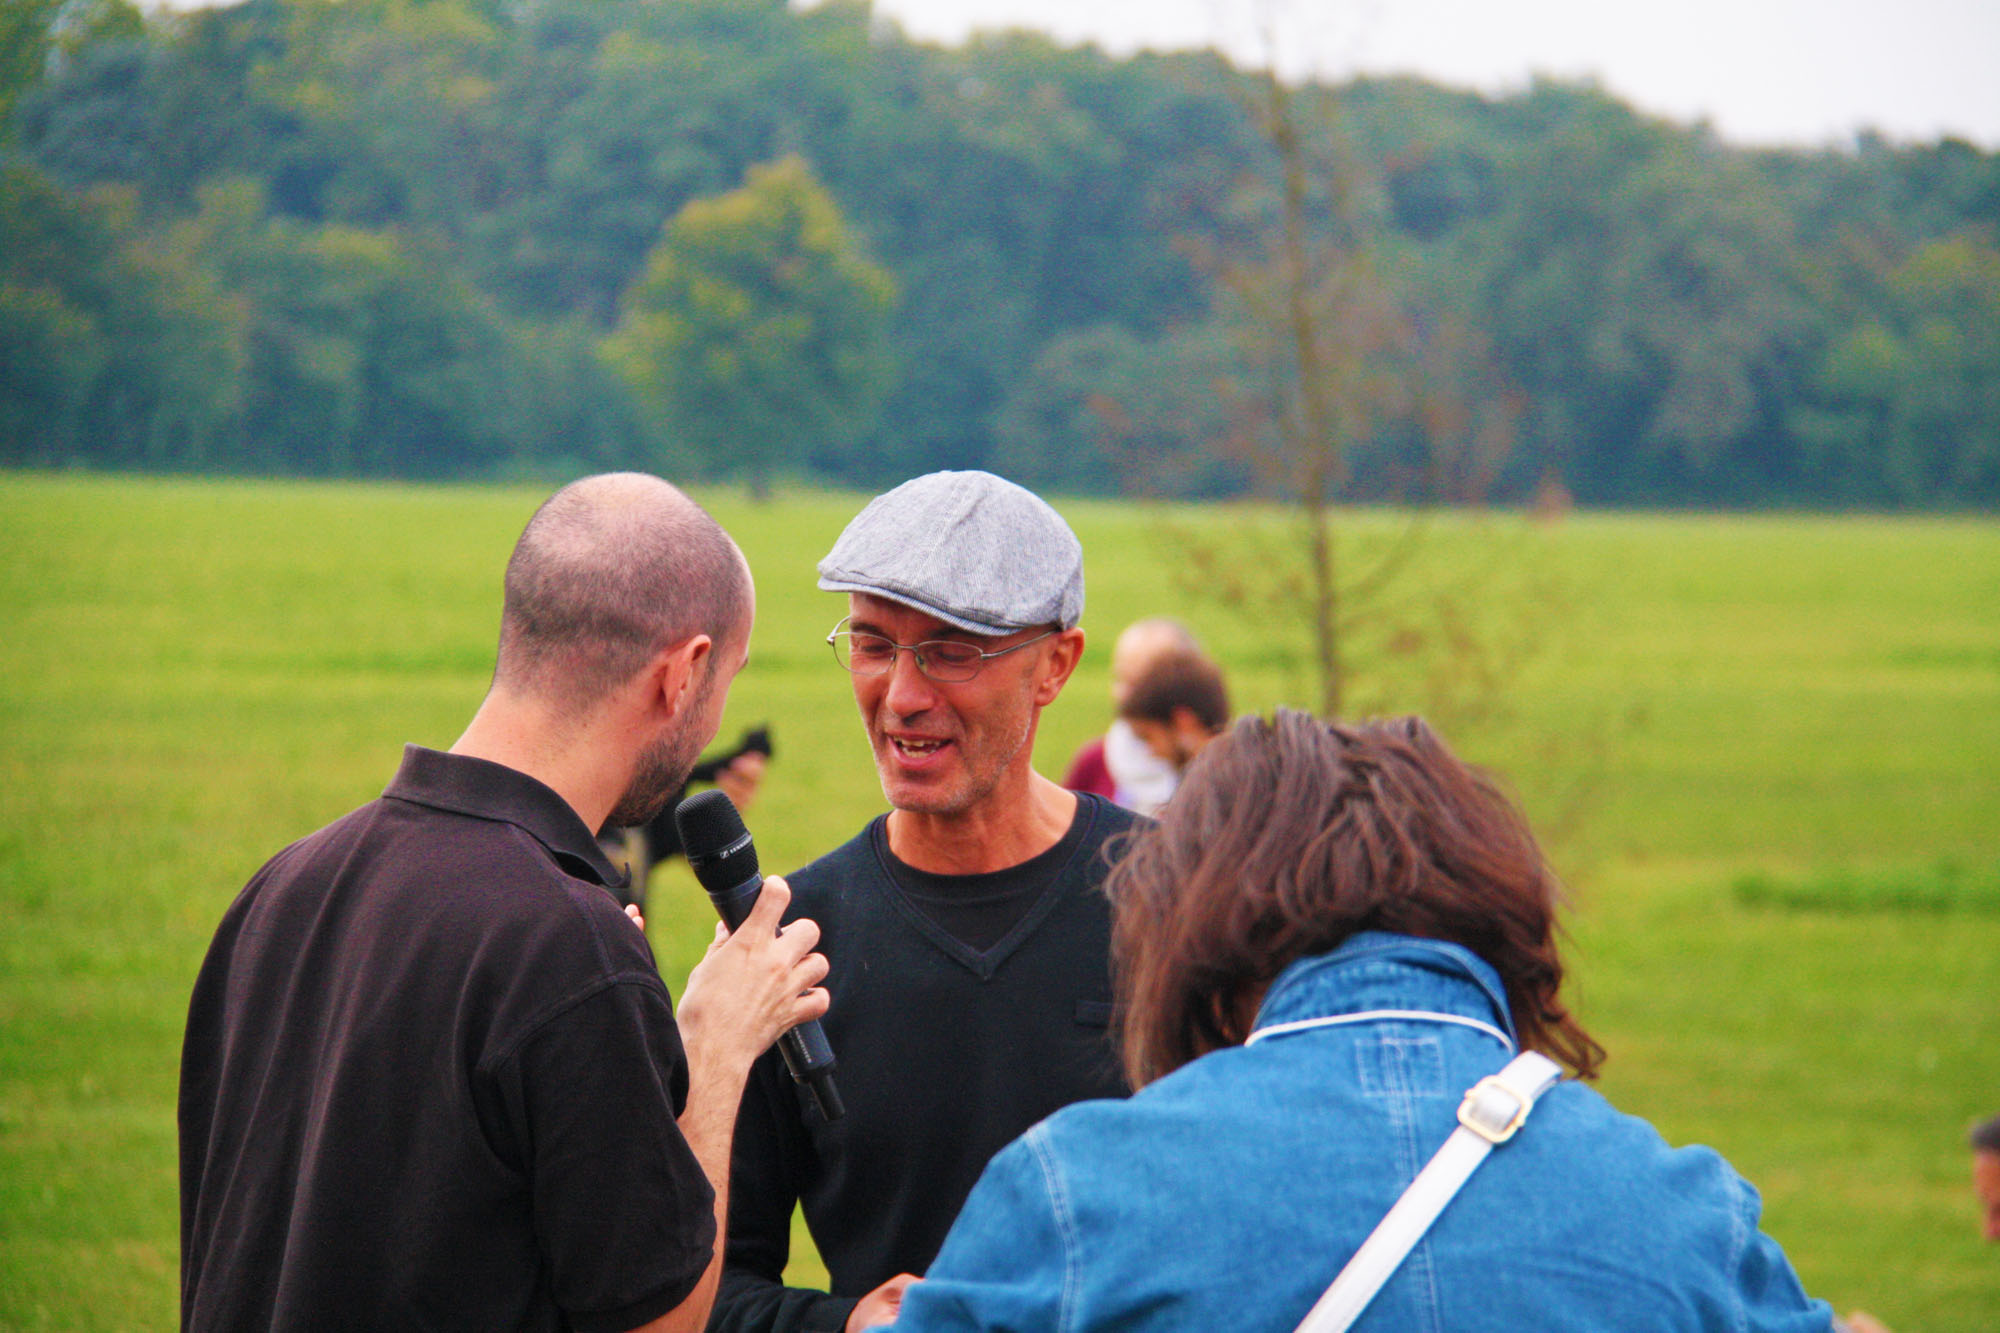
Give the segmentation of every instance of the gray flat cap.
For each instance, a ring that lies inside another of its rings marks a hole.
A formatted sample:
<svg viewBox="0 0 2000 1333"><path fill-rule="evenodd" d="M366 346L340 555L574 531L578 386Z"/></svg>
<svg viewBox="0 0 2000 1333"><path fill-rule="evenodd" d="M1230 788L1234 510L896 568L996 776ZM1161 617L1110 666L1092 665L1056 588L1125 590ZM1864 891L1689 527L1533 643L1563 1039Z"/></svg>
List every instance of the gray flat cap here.
<svg viewBox="0 0 2000 1333"><path fill-rule="evenodd" d="M915 478L875 498L851 521L819 566L819 589L874 594L917 609L974 634L999 635L1052 622L1066 629L1077 625L1084 603L1081 545L1067 524L1046 502L1020 486L984 471L943 471Z"/></svg>

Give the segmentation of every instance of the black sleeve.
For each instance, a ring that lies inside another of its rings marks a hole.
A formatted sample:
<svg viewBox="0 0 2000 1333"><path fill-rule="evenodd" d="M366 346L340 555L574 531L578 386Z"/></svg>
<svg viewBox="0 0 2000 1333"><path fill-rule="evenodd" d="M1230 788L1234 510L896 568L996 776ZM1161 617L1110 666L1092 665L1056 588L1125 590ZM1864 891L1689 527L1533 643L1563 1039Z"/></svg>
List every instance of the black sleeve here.
<svg viewBox="0 0 2000 1333"><path fill-rule="evenodd" d="M797 1093L775 1049L761 1057L754 1066L739 1111L734 1140L725 1265L717 1300L708 1327L710 1333L840 1333L857 1300L783 1285L783 1271L788 1261L793 1212L803 1191L812 1148L800 1117Z"/></svg>
<svg viewBox="0 0 2000 1333"><path fill-rule="evenodd" d="M715 1238L713 1190L676 1121L686 1093L686 1059L665 990L655 981L610 983L546 1020L494 1073L514 1138L523 1146L537 1239L549 1272L552 1294L577 1333L619 1333L673 1310L692 1292L711 1259Z"/></svg>

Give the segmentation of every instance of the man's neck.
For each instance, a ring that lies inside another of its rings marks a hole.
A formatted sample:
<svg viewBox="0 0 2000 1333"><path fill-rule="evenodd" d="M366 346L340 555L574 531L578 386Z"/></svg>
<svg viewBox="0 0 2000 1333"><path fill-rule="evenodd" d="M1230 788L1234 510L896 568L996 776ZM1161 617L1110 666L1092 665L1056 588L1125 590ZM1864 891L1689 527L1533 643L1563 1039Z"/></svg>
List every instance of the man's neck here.
<svg viewBox="0 0 2000 1333"><path fill-rule="evenodd" d="M1005 799L990 799L969 810L951 815L897 809L889 814L887 828L890 852L907 865L932 874L974 874L1003 870L1026 861L1054 846L1067 833L1076 814L1077 796L1031 770L1018 794Z"/></svg>
<svg viewBox="0 0 2000 1333"><path fill-rule="evenodd" d="M606 783L601 766L586 762L593 749L582 725L561 726L549 711L528 701L504 697L491 692L450 752L491 761L531 776L556 792L591 830L598 830L616 802L620 791Z"/></svg>

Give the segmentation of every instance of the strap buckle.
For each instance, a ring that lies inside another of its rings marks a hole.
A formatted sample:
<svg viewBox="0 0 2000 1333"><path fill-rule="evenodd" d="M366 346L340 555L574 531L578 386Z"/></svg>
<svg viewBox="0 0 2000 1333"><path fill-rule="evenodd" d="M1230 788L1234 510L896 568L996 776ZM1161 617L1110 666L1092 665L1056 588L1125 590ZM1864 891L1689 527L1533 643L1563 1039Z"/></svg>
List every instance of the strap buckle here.
<svg viewBox="0 0 2000 1333"><path fill-rule="evenodd" d="M1533 1104L1533 1098L1504 1083L1499 1073L1482 1078L1466 1092L1458 1110L1457 1119L1462 1126L1496 1147L1513 1137L1524 1122Z"/></svg>

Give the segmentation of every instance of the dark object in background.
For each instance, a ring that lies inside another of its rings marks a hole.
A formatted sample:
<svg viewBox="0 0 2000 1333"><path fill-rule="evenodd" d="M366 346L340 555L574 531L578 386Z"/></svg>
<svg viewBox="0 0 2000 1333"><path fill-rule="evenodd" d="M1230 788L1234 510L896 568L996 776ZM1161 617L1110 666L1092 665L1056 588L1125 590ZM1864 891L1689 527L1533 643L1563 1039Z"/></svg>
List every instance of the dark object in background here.
<svg viewBox="0 0 2000 1333"><path fill-rule="evenodd" d="M647 882L653 867L676 855L684 855L680 834L674 819L674 811L687 794L688 787L697 784L713 784L730 765L747 754L757 754L769 759L775 752L768 723L746 731L730 751L704 757L696 763L681 791L647 825L603 830L598 839L614 862L624 864L629 873L629 882L620 899L644 912Z"/></svg>
<svg viewBox="0 0 2000 1333"><path fill-rule="evenodd" d="M734 749L722 755L703 759L697 762L689 776L688 783L714 783L721 773L738 759L748 754L757 754L769 759L774 753L769 726L765 724L745 732ZM670 806L647 827L663 824L673 826L673 806ZM674 836L678 837L677 827Z"/></svg>

